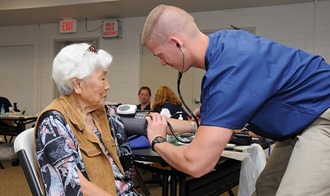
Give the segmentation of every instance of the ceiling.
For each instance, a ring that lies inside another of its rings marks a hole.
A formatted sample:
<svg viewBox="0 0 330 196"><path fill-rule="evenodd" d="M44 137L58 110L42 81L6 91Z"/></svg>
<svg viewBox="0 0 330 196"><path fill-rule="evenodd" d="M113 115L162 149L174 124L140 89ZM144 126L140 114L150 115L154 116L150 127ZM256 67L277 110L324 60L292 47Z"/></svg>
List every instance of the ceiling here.
<svg viewBox="0 0 330 196"><path fill-rule="evenodd" d="M221 10L253 7L279 5L300 3L311 2L315 2L312 0L68 0L28 0L1 0L0 5L0 26L22 25L56 23L62 18L74 18L78 20L88 20L111 19L146 16L148 15L152 8L160 4L174 5L182 8L189 12L195 12Z"/></svg>

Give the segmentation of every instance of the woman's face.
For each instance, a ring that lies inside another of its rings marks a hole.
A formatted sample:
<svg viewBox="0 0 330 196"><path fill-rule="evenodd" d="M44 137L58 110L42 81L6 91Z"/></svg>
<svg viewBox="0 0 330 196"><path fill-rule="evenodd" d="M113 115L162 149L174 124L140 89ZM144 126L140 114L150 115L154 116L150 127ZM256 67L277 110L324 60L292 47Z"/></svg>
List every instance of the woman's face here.
<svg viewBox="0 0 330 196"><path fill-rule="evenodd" d="M103 69L99 68L95 71L96 72L87 78L82 81L82 89L81 98L87 105L99 107L104 105L107 98L107 90L109 90L110 86L106 78L107 74L107 72L102 70Z"/></svg>

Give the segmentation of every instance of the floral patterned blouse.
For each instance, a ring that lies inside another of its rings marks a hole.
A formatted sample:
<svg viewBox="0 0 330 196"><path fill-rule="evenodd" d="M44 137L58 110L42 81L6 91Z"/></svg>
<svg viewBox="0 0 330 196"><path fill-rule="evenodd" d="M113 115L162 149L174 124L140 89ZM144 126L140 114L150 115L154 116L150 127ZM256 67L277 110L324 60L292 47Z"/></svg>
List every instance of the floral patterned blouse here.
<svg viewBox="0 0 330 196"><path fill-rule="evenodd" d="M43 113L39 120L38 129L38 134L37 138L41 138L37 142L36 148L37 156L37 161L40 167L44 182L46 194L59 196L60 195L83 195L82 192L78 175L78 169L88 180L88 175L86 172L77 140L62 114L56 111L52 110ZM113 168L115 180L117 196L138 196L139 194L134 191L134 185L133 180L135 173L133 162L132 153L121 119L116 113L114 107L106 107L111 133L115 141L117 148L117 152L126 175L122 174L108 152L108 150L106 150L109 160ZM97 129L93 130L102 143L102 139Z"/></svg>

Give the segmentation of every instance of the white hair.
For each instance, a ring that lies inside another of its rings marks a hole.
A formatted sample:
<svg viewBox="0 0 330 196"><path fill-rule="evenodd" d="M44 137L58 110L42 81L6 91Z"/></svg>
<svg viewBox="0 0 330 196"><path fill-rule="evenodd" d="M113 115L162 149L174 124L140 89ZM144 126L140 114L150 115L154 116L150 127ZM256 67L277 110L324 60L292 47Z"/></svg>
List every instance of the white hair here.
<svg viewBox="0 0 330 196"><path fill-rule="evenodd" d="M89 76L95 72L97 68L102 68L105 72L110 65L112 61L112 56L107 52L103 50L98 50L97 52L89 50L91 45L84 43L77 43L65 47L58 53L53 62L52 78L53 78L57 86L60 93L64 95L69 95L73 91L73 87L70 81L71 78L84 79Z"/></svg>

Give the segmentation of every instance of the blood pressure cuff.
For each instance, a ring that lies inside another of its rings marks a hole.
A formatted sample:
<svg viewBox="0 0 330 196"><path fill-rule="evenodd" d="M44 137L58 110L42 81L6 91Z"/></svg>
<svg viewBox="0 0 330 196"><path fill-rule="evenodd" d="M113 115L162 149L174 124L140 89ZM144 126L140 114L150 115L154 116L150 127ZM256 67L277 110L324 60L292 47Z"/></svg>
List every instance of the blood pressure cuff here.
<svg viewBox="0 0 330 196"><path fill-rule="evenodd" d="M145 137L147 136L139 135L133 135L128 138L131 149L150 148L150 144L147 138Z"/></svg>

